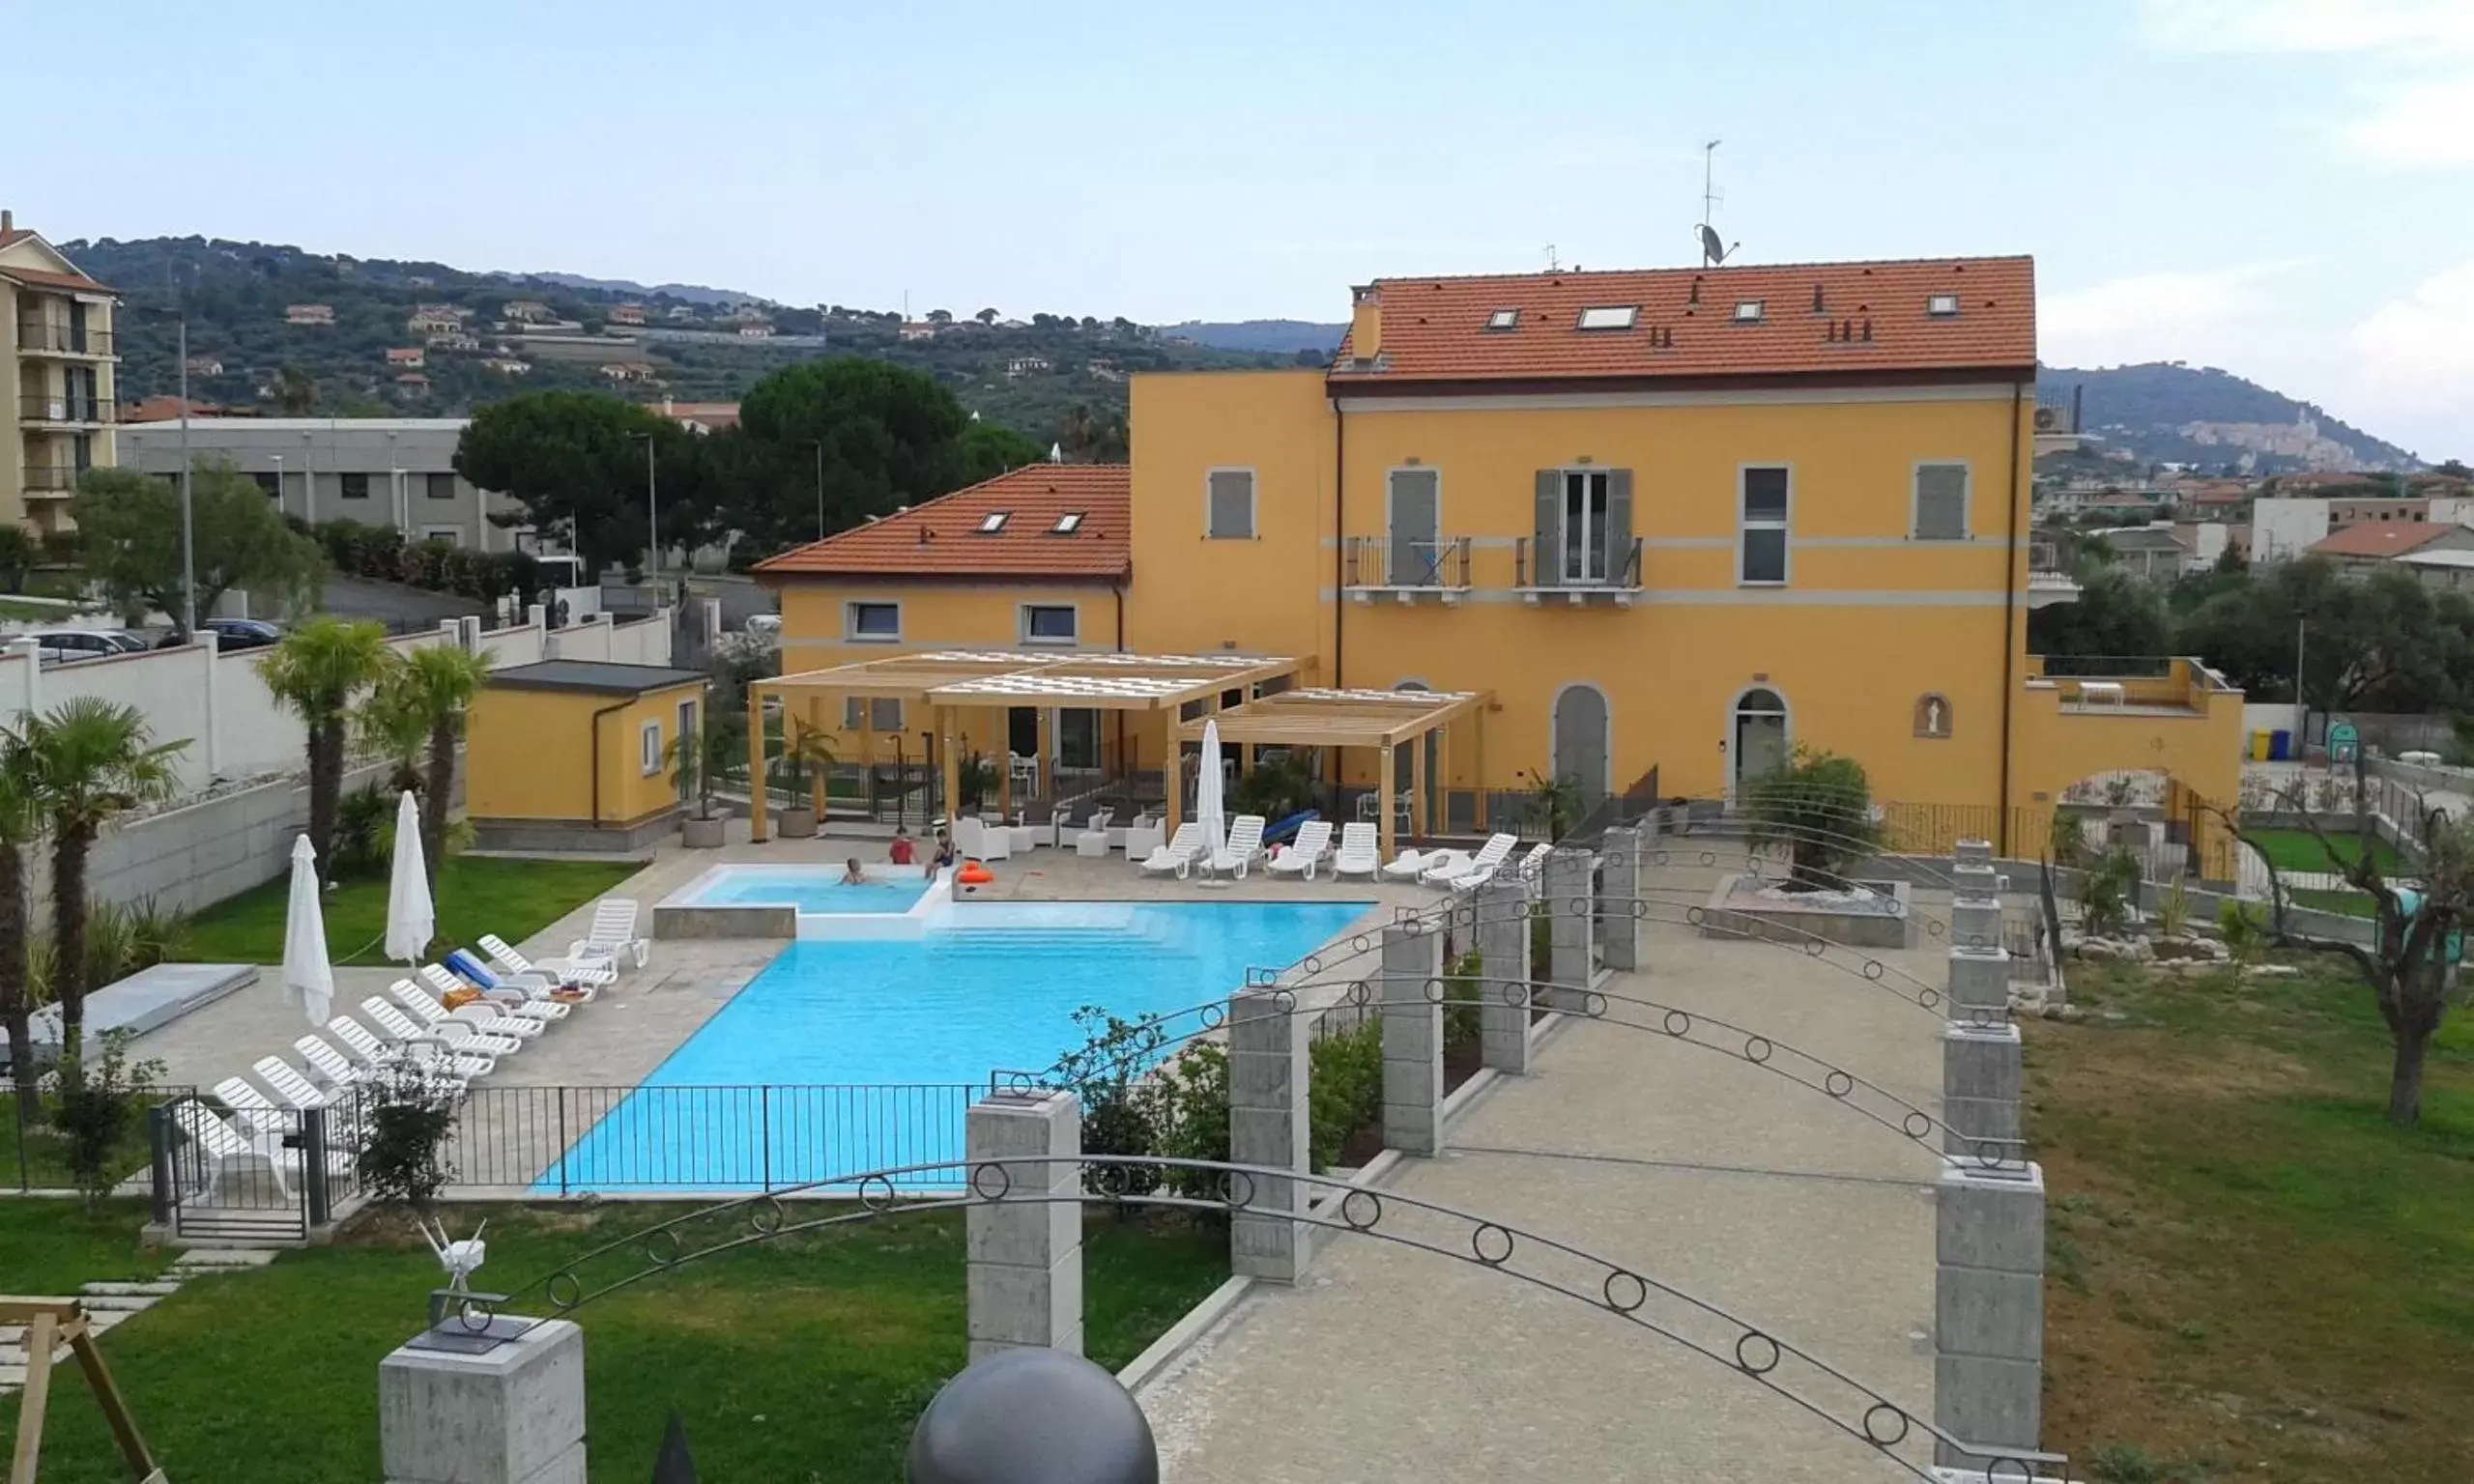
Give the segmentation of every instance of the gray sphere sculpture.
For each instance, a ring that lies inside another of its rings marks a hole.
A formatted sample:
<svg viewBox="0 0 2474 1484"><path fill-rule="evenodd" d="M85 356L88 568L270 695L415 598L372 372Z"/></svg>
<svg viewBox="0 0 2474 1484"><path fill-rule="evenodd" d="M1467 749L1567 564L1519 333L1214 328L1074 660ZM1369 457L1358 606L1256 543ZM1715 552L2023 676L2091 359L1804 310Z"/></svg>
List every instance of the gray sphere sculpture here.
<svg viewBox="0 0 2474 1484"><path fill-rule="evenodd" d="M971 1365L945 1384L919 1419L906 1460L908 1484L1159 1484L1159 1454L1147 1421L1135 1400L1109 1372L1082 1357L1052 1350L1024 1348L999 1352Z"/></svg>

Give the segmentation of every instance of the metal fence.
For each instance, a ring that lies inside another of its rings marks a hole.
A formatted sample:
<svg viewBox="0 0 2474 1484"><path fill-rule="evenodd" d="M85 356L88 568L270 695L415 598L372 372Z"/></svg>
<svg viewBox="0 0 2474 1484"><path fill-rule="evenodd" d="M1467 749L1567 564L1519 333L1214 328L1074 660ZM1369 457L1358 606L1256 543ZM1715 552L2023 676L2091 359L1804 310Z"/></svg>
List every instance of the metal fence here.
<svg viewBox="0 0 2474 1484"><path fill-rule="evenodd" d="M475 1086L459 1101L447 1156L455 1190L555 1195L656 1191L762 1191L865 1170L961 1160L967 1108L984 1088L974 1084L767 1085L728 1086Z"/></svg>
<svg viewBox="0 0 2474 1484"><path fill-rule="evenodd" d="M299 1240L331 1220L336 1208L359 1193L359 1155L366 1136L368 1108L349 1094L323 1108L233 1107L185 1093L148 1111L149 1177L155 1218L177 1236L197 1241L282 1241Z"/></svg>

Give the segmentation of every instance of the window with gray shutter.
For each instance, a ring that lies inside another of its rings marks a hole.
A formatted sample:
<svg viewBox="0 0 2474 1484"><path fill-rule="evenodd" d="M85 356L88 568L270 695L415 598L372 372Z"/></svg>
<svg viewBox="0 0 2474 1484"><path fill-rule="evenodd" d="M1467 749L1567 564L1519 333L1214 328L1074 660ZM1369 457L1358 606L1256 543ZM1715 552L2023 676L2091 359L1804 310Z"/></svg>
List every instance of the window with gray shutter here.
<svg viewBox="0 0 2474 1484"><path fill-rule="evenodd" d="M1254 476L1251 470L1220 470L1208 474L1206 536L1213 539L1251 539L1255 535Z"/></svg>
<svg viewBox="0 0 2474 1484"><path fill-rule="evenodd" d="M1967 504L1969 467L1962 463L1919 465L1915 471L1913 538L1920 540L1964 540L1968 537Z"/></svg>
<svg viewBox="0 0 2474 1484"><path fill-rule="evenodd" d="M900 698L877 698L870 702L873 710L872 729L878 732L900 732L904 724L903 711L904 703Z"/></svg>
<svg viewBox="0 0 2474 1484"><path fill-rule="evenodd" d="M1530 585L1541 587L1558 585L1561 557L1564 475L1561 470L1539 470L1535 473L1535 514L1532 552L1527 580Z"/></svg>
<svg viewBox="0 0 2474 1484"><path fill-rule="evenodd" d="M1431 469L1392 470L1389 478L1389 585L1395 586L1421 586L1436 585L1439 533L1439 475Z"/></svg>
<svg viewBox="0 0 2474 1484"><path fill-rule="evenodd" d="M1627 469L1609 470L1605 527L1608 581L1618 585L1638 581L1638 572L1631 569L1633 537L1633 471Z"/></svg>
<svg viewBox="0 0 2474 1484"><path fill-rule="evenodd" d="M863 697L845 697L843 729L847 731L858 731L864 729L865 724L864 710L867 703Z"/></svg>

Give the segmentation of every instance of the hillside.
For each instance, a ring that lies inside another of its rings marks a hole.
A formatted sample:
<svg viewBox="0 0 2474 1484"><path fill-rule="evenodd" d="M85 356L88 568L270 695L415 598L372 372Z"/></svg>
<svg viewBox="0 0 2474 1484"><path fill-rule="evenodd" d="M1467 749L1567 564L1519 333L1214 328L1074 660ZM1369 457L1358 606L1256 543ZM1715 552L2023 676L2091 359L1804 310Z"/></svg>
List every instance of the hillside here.
<svg viewBox="0 0 2474 1484"><path fill-rule="evenodd" d="M85 271L122 292L120 393L124 400L175 392L178 373L169 282L179 282L187 307L191 395L199 401L279 412L278 373L304 375L314 401L290 411L339 415L458 415L517 391L546 387L607 388L643 400L734 400L765 372L796 360L833 354L877 357L931 372L980 416L1052 442L1079 405L1101 423L1121 422L1126 407L1124 377L1136 371L1287 365L1289 357L1186 345L1122 319L944 320L930 337L905 339L901 314L840 306L764 305L751 322L715 306L747 302L752 296L673 285L645 290L612 281L472 271L432 262L349 259L280 245L192 238L63 243L63 250ZM287 324L288 304L329 305L331 325ZM527 326L509 321L509 305L529 300L551 323ZM424 310L461 328L413 329L409 323ZM388 364L388 351L421 351L420 368ZM624 305L641 309L644 327L612 323ZM614 381L604 366L627 366L647 380ZM491 360L522 360L523 373L492 368Z"/></svg>
<svg viewBox="0 0 2474 1484"><path fill-rule="evenodd" d="M1257 320L1221 323L1192 321L1161 328L1163 334L1186 339L1199 346L1224 350L1278 353L1291 356L1309 351L1327 357L1337 348L1348 326L1341 324L1326 324L1290 320Z"/></svg>
<svg viewBox="0 0 2474 1484"><path fill-rule="evenodd" d="M2218 368L2192 368L2174 361L2088 370L2047 366L2039 371L2039 396L2050 402L2084 387L2083 429L2144 463L2172 462L2197 464L2209 471L2281 473L2312 471L2411 470L2422 467L2412 454L2300 402Z"/></svg>

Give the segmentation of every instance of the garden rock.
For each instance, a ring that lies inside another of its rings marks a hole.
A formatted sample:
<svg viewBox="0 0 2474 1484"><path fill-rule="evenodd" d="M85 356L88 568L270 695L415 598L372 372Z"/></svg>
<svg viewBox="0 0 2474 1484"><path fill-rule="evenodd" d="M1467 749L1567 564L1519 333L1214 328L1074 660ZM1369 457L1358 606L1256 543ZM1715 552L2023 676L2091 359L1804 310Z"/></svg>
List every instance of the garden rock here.
<svg viewBox="0 0 2474 1484"><path fill-rule="evenodd" d="M2079 940L2075 946L2076 955L2083 959L2093 961L2146 962L2153 956L2148 940L2136 938L2122 939L2087 937Z"/></svg>
<svg viewBox="0 0 2474 1484"><path fill-rule="evenodd" d="M2223 943L2210 939L2187 935L2183 936L2159 936L2148 943L2151 956L2157 960L2196 960L2210 963L2228 961L2230 955Z"/></svg>

